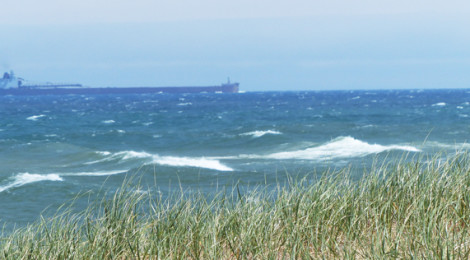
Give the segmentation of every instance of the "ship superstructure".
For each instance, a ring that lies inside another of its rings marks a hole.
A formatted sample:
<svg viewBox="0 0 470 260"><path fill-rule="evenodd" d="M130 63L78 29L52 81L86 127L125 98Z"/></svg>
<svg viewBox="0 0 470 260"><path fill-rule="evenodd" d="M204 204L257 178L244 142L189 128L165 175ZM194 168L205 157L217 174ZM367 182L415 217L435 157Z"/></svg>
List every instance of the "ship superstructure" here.
<svg viewBox="0 0 470 260"><path fill-rule="evenodd" d="M11 73L6 72L3 74L3 78L0 79L0 89L6 89L19 88L17 87L21 85L21 79L17 79L15 76L13 71L9 72Z"/></svg>

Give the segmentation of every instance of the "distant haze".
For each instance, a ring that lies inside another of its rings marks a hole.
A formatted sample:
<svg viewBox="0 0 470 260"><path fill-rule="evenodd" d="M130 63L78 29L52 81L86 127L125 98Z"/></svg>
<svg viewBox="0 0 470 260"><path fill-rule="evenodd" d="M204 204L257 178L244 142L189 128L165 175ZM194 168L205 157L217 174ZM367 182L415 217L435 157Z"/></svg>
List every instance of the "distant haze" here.
<svg viewBox="0 0 470 260"><path fill-rule="evenodd" d="M114 1L58 1L6 0L0 9L0 70L13 70L20 76L28 80L79 83L92 86L156 86L179 85L214 85L225 81L228 76L241 83L241 89L249 91L282 90L417 88L470 88L470 1L327 1L237 1L223 3L214 0L188 1Z"/></svg>

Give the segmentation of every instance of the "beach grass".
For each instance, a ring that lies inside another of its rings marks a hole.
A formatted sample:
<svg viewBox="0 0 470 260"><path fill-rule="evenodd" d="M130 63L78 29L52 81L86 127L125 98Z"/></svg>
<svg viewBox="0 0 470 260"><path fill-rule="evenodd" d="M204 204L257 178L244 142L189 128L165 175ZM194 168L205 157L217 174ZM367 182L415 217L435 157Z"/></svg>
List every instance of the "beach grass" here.
<svg viewBox="0 0 470 260"><path fill-rule="evenodd" d="M87 209L77 213L70 209L74 206L63 207L54 217L46 218L2 236L0 242L0 258L5 259L287 259L319 259L323 258L360 259L406 258L433 259L437 258L470 259L470 156L464 153L450 157L438 156L428 159L405 160L389 163L376 163L365 171L361 180L352 181L349 168L333 172L326 172L319 178L291 179L288 185L266 188L259 188L249 192L242 192L237 187L209 198L203 195L189 195L182 191L165 199L152 192L145 192L127 182L117 191L91 203Z"/></svg>

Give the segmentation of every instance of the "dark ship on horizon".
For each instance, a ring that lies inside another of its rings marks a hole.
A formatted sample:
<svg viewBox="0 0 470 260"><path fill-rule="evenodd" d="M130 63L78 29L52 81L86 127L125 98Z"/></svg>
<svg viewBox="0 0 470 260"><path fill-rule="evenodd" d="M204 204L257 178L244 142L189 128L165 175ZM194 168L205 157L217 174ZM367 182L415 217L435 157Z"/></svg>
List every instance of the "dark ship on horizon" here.
<svg viewBox="0 0 470 260"><path fill-rule="evenodd" d="M17 78L12 70L10 73L6 72L3 74L3 78L0 78L0 95L55 95L78 94L135 94L158 93L239 93L239 83L231 83L229 78L227 83L215 86L181 86L145 87L141 86L123 87L86 87L80 84L58 83L33 83L18 77Z"/></svg>

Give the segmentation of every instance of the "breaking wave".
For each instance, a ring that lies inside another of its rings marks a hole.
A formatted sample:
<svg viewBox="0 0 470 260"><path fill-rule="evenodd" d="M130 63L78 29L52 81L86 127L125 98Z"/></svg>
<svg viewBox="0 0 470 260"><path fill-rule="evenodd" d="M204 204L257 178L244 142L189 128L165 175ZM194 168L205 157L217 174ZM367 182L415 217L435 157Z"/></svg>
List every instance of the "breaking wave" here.
<svg viewBox="0 0 470 260"><path fill-rule="evenodd" d="M40 118L47 116L43 114L39 115L37 115L31 116L26 118L27 120L36 121Z"/></svg>
<svg viewBox="0 0 470 260"><path fill-rule="evenodd" d="M7 190L25 185L31 183L43 181L63 181L63 180L59 175L55 174L48 174L44 175L36 174L25 173L21 173L13 177L13 181L3 186L0 186L0 192L6 191Z"/></svg>
<svg viewBox="0 0 470 260"><path fill-rule="evenodd" d="M166 156L162 156L155 154L151 154L146 152L126 151L117 152L109 154L101 152L99 154L103 155L106 154L108 156L102 159L85 163L88 164L93 164L102 162L106 161L119 160L123 160L142 159L146 161L145 164L156 164L169 166L182 167L194 167L203 168L221 171L233 171L233 169L223 164L219 161L215 159L202 157L184 157Z"/></svg>
<svg viewBox="0 0 470 260"><path fill-rule="evenodd" d="M163 165L171 166L188 167L195 167L211 169L221 171L233 171L233 169L221 163L217 160L205 158L204 157L200 158L178 157L166 156L162 156L154 155L152 163Z"/></svg>
<svg viewBox="0 0 470 260"><path fill-rule="evenodd" d="M450 144L446 143L442 143L434 141L427 141L425 145L432 148L434 147L439 149L456 150L454 151L466 150L470 149L470 143L454 143Z"/></svg>
<svg viewBox="0 0 470 260"><path fill-rule="evenodd" d="M266 156L267 158L278 159L301 159L324 160L328 160L336 158L363 157L372 154L376 154L387 151L394 150L401 150L411 152L420 152L421 150L411 146L391 145L387 146L376 144L370 144L353 138L348 136L349 137L339 137L325 144L319 146L297 151L280 152L271 154Z"/></svg>
<svg viewBox="0 0 470 260"><path fill-rule="evenodd" d="M68 173L66 173L60 174L60 173L57 175L68 176L106 176L120 174L128 172L128 170L116 170L114 171L105 171L87 172Z"/></svg>
<svg viewBox="0 0 470 260"><path fill-rule="evenodd" d="M279 159L277 160L290 159L317 160L319 161L328 160L339 158L344 158L363 157L372 154L376 154L387 151L396 150L400 150L410 152L421 152L421 150L411 146L395 145L390 145L386 146L377 144L371 144L348 136L346 137L339 137L322 145L301 150L281 152L274 153L266 155L241 155L237 157L227 157L224 159Z"/></svg>
<svg viewBox="0 0 470 260"><path fill-rule="evenodd" d="M240 134L240 136L251 136L255 138L261 137L268 134L277 135L283 134L281 132L273 130L267 130L265 131L254 131Z"/></svg>

